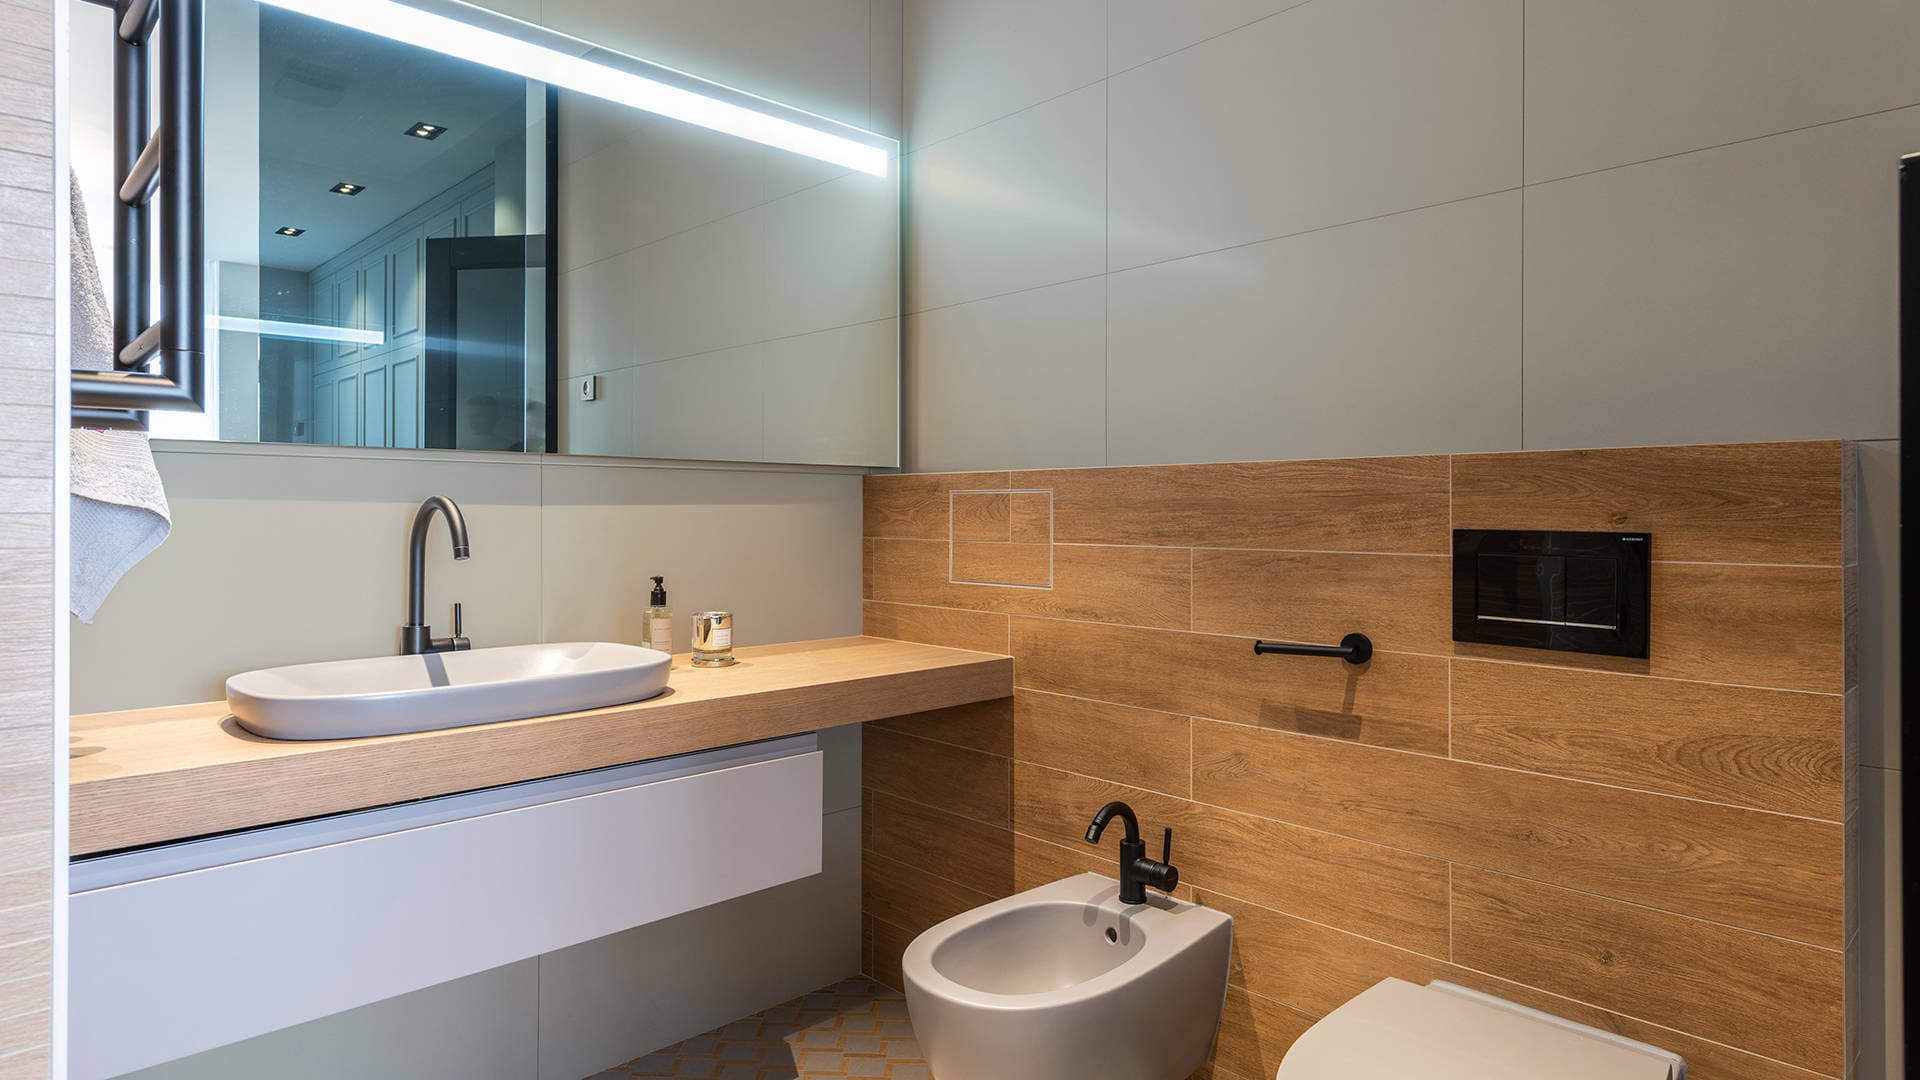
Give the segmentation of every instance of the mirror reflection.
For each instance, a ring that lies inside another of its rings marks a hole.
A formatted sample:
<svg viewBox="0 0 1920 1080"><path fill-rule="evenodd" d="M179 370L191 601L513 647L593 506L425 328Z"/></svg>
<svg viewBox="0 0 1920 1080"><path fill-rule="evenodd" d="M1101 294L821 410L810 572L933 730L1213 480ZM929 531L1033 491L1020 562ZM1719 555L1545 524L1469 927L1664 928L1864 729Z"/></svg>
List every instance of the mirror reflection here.
<svg viewBox="0 0 1920 1080"><path fill-rule="evenodd" d="M299 1L207 0L207 188L212 400L205 415L153 414L155 436L230 441L882 466L898 464L899 192L894 143L850 128L458 4L429 6L550 48L569 63L595 65L587 82L562 67L546 80L391 38L389 26L352 27L302 11ZM75 159L89 205L109 206L111 102L75 100ZM661 77L697 111L673 116L616 80ZM876 158L855 162L805 145L816 132L854 133ZM74 34L76 66L109 63L104 46L90 59L80 44L108 40L98 27ZM111 238L97 232L92 244L111 282ZM791 130L760 141L750 126L771 117ZM75 21L108 18L96 5L75 4Z"/></svg>

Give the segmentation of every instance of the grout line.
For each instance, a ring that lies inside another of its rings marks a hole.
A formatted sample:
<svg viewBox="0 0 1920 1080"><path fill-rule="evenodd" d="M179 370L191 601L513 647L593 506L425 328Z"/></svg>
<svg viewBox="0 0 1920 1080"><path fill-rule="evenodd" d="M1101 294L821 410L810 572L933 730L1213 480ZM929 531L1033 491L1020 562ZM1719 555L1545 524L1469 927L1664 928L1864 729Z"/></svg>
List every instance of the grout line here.
<svg viewBox="0 0 1920 1080"><path fill-rule="evenodd" d="M1563 774L1543 772L1471 759L1458 759L1386 745L1354 742L1349 740L1197 715L1194 719L1261 732L1284 738L1288 737L1391 753L1472 768L1480 768L1638 794L1656 798L1664 798L1834 826L1844 825L1842 820L1815 816L1627 786Z"/></svg>
<svg viewBox="0 0 1920 1080"><path fill-rule="evenodd" d="M1450 859L1447 863L1447 910L1447 961L1452 964L1454 956L1454 897L1453 876L1454 864Z"/></svg>
<svg viewBox="0 0 1920 1080"><path fill-rule="evenodd" d="M1527 3L1520 4L1520 74L1519 101L1520 113L1519 136L1520 170L1519 291L1519 364L1518 393L1519 448L1524 451L1527 447L1526 430L1526 130L1527 42L1526 11Z"/></svg>
<svg viewBox="0 0 1920 1080"><path fill-rule="evenodd" d="M1759 690L1816 697L1844 698L1845 691L1824 691L1728 682L1688 677L1615 670L1603 667L1583 667L1526 659L1376 648L1376 654L1429 659L1505 665L1550 671L1560 671L1735 689ZM1037 621L1168 634L1177 634L1242 641L1259 635L1252 633L1231 633L1086 619L1067 618L1062 616L924 603L891 599L871 599L866 602L890 604L901 607L995 615ZM1268 635L1271 640L1302 641L1282 635ZM1175 710L1158 709L1163 712L1179 712ZM1107 699L1087 698L1098 702ZM1106 702L1123 705L1127 702Z"/></svg>
<svg viewBox="0 0 1920 1080"><path fill-rule="evenodd" d="M1920 106L1920 100L1856 114L1819 121L1798 126L1703 146L1533 181L1526 181L1526 186L1540 186L1593 176L1604 173L1727 148L1778 137L1885 115Z"/></svg>

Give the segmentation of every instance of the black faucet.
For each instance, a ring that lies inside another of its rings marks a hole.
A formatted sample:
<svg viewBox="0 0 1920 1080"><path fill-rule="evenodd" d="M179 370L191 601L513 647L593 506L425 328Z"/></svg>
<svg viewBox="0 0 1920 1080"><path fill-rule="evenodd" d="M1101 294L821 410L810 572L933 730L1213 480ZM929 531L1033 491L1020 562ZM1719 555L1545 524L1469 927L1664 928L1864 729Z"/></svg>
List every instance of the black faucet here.
<svg viewBox="0 0 1920 1080"><path fill-rule="evenodd" d="M468 536L463 516L457 504L447 497L436 495L424 501L415 514L409 540L407 622L402 626L401 653L407 655L469 650L471 642L463 636L461 605L457 603L453 607L454 631L452 638L433 638L431 627L424 622L425 564L425 546L432 519L436 511L446 517L455 560L467 560L470 556Z"/></svg>
<svg viewBox="0 0 1920 1080"><path fill-rule="evenodd" d="M1123 904L1141 904L1145 902L1145 888L1149 885L1164 892L1170 892L1177 886L1179 878L1177 868L1170 864L1171 828L1165 829L1162 856L1159 861L1148 859L1144 842L1140 839L1138 820L1134 811L1124 802L1114 801L1103 806L1095 815L1087 830L1086 839L1089 844L1098 844L1105 827L1116 814L1123 819L1125 834L1120 844L1119 899Z"/></svg>

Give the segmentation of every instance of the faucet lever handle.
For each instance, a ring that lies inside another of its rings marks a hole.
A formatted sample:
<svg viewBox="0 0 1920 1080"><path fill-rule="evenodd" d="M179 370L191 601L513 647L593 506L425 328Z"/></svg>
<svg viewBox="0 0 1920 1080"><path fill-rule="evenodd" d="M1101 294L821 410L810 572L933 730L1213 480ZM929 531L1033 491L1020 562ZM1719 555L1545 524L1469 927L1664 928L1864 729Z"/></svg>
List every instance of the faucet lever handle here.
<svg viewBox="0 0 1920 1080"><path fill-rule="evenodd" d="M1166 827L1163 838L1163 847L1160 861L1163 863L1170 863L1171 841L1172 831L1171 827Z"/></svg>
<svg viewBox="0 0 1920 1080"><path fill-rule="evenodd" d="M453 636L456 638L463 636L463 617L462 604L456 601L453 605Z"/></svg>

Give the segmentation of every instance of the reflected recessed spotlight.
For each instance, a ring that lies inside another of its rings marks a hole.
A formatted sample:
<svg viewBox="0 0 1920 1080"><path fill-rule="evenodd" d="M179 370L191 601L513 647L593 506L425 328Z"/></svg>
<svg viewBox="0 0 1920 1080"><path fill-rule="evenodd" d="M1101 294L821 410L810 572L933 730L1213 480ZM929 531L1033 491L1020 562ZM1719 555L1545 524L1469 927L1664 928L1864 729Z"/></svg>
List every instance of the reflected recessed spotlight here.
<svg viewBox="0 0 1920 1080"><path fill-rule="evenodd" d="M356 196L365 190L365 186L350 182L342 181L332 186L329 190L334 193L347 196Z"/></svg>
<svg viewBox="0 0 1920 1080"><path fill-rule="evenodd" d="M290 226L282 226L273 231L278 235L288 237L297 237L302 235L307 231L303 228Z"/></svg>
<svg viewBox="0 0 1920 1080"><path fill-rule="evenodd" d="M444 126L424 122L417 122L409 127L405 133L410 136L426 140L434 140L449 130Z"/></svg>

